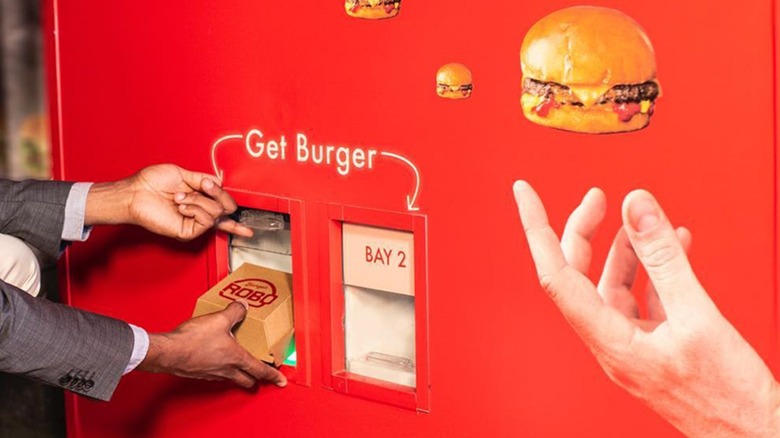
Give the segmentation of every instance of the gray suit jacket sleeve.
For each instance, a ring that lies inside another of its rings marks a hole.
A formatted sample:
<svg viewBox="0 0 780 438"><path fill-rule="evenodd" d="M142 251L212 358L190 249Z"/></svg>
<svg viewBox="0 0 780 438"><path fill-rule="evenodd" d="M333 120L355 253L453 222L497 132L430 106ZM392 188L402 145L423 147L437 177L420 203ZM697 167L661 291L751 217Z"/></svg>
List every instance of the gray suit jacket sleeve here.
<svg viewBox="0 0 780 438"><path fill-rule="evenodd" d="M78 393L102 400L110 398L128 363L134 346L134 334L126 323L32 297L16 288L0 281L0 371L21 375L53 385L58 385ZM12 235L56 258L60 250L66 203L72 183L52 181L34 181L16 182L0 179L0 233Z"/></svg>
<svg viewBox="0 0 780 438"><path fill-rule="evenodd" d="M33 297L12 286L0 281L0 371L20 375L50 384L60 386L83 395L102 400L109 400L128 363L133 349L134 337L129 325L124 322Z"/></svg>
<svg viewBox="0 0 780 438"><path fill-rule="evenodd" d="M0 179L0 233L11 235L21 239L52 257L56 257L60 249L66 203L72 183L56 181L30 181L18 182Z"/></svg>

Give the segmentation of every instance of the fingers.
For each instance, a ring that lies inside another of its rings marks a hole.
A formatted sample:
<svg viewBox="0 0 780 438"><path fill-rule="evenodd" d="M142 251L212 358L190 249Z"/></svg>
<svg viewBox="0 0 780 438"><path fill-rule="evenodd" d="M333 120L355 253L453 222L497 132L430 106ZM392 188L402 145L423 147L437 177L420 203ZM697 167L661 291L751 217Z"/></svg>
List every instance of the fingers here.
<svg viewBox="0 0 780 438"><path fill-rule="evenodd" d="M240 224L234 220L230 219L222 219L217 222L217 229L232 234L244 237L253 237L253 230L250 228Z"/></svg>
<svg viewBox="0 0 780 438"><path fill-rule="evenodd" d="M243 358L238 366L226 374L226 378L237 385L247 389L251 388L258 382L265 382L273 384L279 387L286 387L288 382L285 375L278 370L258 360L247 353L243 352Z"/></svg>
<svg viewBox="0 0 780 438"><path fill-rule="evenodd" d="M206 228L210 228L216 225L216 229L232 234L244 237L253 237L253 229L240 224L234 220L224 216L227 212L221 205L210 199L195 192L189 194L177 193L174 198L179 206L179 210L183 215L195 219L199 225Z"/></svg>
<svg viewBox="0 0 780 438"><path fill-rule="evenodd" d="M244 237L252 237L253 233L252 229L242 225L231 219L224 217L237 211L237 205L234 199L225 191L221 188L215 176L181 169L183 178L186 184L195 191L188 193L180 192L175 194L175 200L176 204L197 207L209 214L213 221L208 227L215 225L218 230ZM197 223L204 224L200 219Z"/></svg>
<svg viewBox="0 0 780 438"><path fill-rule="evenodd" d="M561 247L565 258L568 264L581 273L586 274L590 266L592 251L590 242L606 214L606 198L603 192L597 188L593 188L586 194L581 203L573 212L567 221L561 241Z"/></svg>
<svg viewBox="0 0 780 438"><path fill-rule="evenodd" d="M557 237L549 224L545 209L540 199L530 185L523 181L519 181L514 184L513 190L520 217L538 274L540 279L551 278L568 267Z"/></svg>
<svg viewBox="0 0 780 438"><path fill-rule="evenodd" d="M610 248L601 278L597 287L598 291L605 303L616 309L628 317L639 318L639 311L636 300L631 291L636 276L638 261L625 230L622 226L617 233Z"/></svg>
<svg viewBox="0 0 780 438"><path fill-rule="evenodd" d="M179 376L211 380L228 380L244 388L252 388L258 381L269 382L281 387L287 386L287 379L279 371L262 363L241 346L233 335L232 329L245 318L248 311L248 305L243 299L231 303L221 311L193 318L183 323L174 331L163 334L150 334L150 341L148 353L137 369L154 372L163 372Z"/></svg>
<svg viewBox="0 0 780 438"><path fill-rule="evenodd" d="M235 369L227 375L228 379L237 385L248 389L252 388L255 384L256 380L251 376L239 369Z"/></svg>
<svg viewBox="0 0 780 438"><path fill-rule="evenodd" d="M185 169L181 169L181 174L184 181L187 185L195 191L204 193L215 201L229 214L235 212L237 205L235 201L227 192L223 190L217 177L203 173L190 171Z"/></svg>
<svg viewBox="0 0 780 438"><path fill-rule="evenodd" d="M180 205L190 205L199 207L209 214L214 219L219 218L227 213L225 209L221 204L214 200L197 192L186 193L180 192L174 196L175 202Z"/></svg>
<svg viewBox="0 0 780 438"><path fill-rule="evenodd" d="M230 379L239 385L248 388L254 386L255 380L263 382L269 382L281 387L287 386L287 379L281 372L273 368L253 357L244 350L239 364L237 372L232 374ZM222 312L228 318L228 330L231 329L245 318L248 310L248 304L243 300L237 300L226 307ZM242 349L236 342L236 348Z"/></svg>
<svg viewBox="0 0 780 438"><path fill-rule="evenodd" d="M632 246L625 229L621 227L616 236L610 249L601 279L597 288L605 303L615 308L628 317L639 318L639 310L637 302L632 290L636 277L639 261ZM664 321L666 317L663 307L653 286L649 281L646 296L648 307L648 319L655 321ZM687 254L691 239L690 233L686 228L679 227L676 232Z"/></svg>
<svg viewBox="0 0 780 438"><path fill-rule="evenodd" d="M181 206L188 206L193 208L202 210L211 217L211 221L208 225L205 221L198 220L202 225L210 227L216 224L216 228L222 231L244 237L252 237L253 233L252 229L240 224L234 220L223 215L228 214L221 204L196 192L187 194L183 193L176 193L174 200ZM203 215L199 215L200 219L205 219ZM191 217L194 217L194 213L191 213Z"/></svg>
<svg viewBox="0 0 780 438"><path fill-rule="evenodd" d="M647 272L650 279L666 312L671 318L691 312L702 312L705 307L714 305L698 282L685 254L683 246L674 229L654 197L646 191L636 190L626 196L623 206L623 220L625 229L637 256Z"/></svg>
<svg viewBox="0 0 780 438"><path fill-rule="evenodd" d="M648 319L655 321L662 321L666 320L666 313L655 289L652 282L648 282L647 291ZM683 227L678 227L675 231L682 245L686 255L690 255L690 250L692 243L692 236L689 230Z"/></svg>
<svg viewBox="0 0 780 438"><path fill-rule="evenodd" d="M233 302L230 304L223 310L221 312L226 318L227 316L228 325L227 329L230 330L245 318L248 311L248 306L247 302L241 299Z"/></svg>
<svg viewBox="0 0 780 438"><path fill-rule="evenodd" d="M180 237L187 239L195 237L199 235L206 230L214 226L215 220L204 210L198 206L190 205L179 205L178 210L185 218L191 219L191 221L186 220L182 222L182 228L180 232Z"/></svg>
<svg viewBox="0 0 780 438"><path fill-rule="evenodd" d="M236 383L247 388L253 386L255 380L263 382L269 382L281 387L287 386L286 377L279 371L258 360L245 351L242 351L240 364L239 362L240 375L234 375L231 379ZM245 318L248 311L248 305L246 301L242 300L237 300L226 307L222 312L228 318L229 330L239 323ZM236 343L236 348L243 349Z"/></svg>
<svg viewBox="0 0 780 438"><path fill-rule="evenodd" d="M585 338L597 338L608 321L600 317L604 307L592 283L582 274L567 264L556 235L549 224L543 204L529 184L523 181L517 181L514 185L514 193L523 226L536 267L540 282L545 290L578 333Z"/></svg>
<svg viewBox="0 0 780 438"><path fill-rule="evenodd" d="M247 354L245 361L242 367L243 371L258 381L271 383L279 387L285 387L287 384L287 379L280 371L262 362Z"/></svg>

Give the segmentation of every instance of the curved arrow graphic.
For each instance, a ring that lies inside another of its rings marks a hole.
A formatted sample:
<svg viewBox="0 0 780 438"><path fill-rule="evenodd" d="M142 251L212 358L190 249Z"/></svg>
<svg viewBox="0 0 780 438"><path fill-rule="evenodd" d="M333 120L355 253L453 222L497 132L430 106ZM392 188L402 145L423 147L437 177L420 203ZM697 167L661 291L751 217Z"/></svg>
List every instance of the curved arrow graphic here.
<svg viewBox="0 0 780 438"><path fill-rule="evenodd" d="M217 164L216 157L216 151L218 146L223 142L228 140L237 139L242 139L244 135L236 134L225 136L219 139L214 143L212 147L211 152L212 165L216 176L221 180L223 180L224 172L219 169Z"/></svg>
<svg viewBox="0 0 780 438"><path fill-rule="evenodd" d="M411 167L414 172L416 181L414 191L412 196L407 195L406 199L407 209L409 211L417 211L420 209L414 205L417 199L419 191L420 185L420 179L419 172L417 168L411 161L404 157L397 154L386 152L381 152L381 155L389 157L394 158L403 162Z"/></svg>

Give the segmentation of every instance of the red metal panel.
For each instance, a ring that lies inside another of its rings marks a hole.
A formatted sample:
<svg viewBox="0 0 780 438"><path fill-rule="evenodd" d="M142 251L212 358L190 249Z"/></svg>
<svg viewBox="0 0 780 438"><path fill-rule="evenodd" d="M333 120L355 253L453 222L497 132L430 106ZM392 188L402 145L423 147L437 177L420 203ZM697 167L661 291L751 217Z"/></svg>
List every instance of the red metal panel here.
<svg viewBox="0 0 780 438"><path fill-rule="evenodd" d="M772 1L772 14L773 18L772 29L772 34L774 62L774 70L773 74L774 82L774 123L773 128L775 160L774 177L775 181L774 208L774 221L775 225L774 240L775 270L774 287L776 291L780 290L780 172L780 121L780 75L780 8L777 1ZM780 335L780 319L777 314L780 314L780 300L776 293L775 298L775 319L776 325L775 336L772 344L777 345ZM771 362L777 364L780 350L776 349L772 351Z"/></svg>
<svg viewBox="0 0 780 438"><path fill-rule="evenodd" d="M599 0L594 3L623 10L643 24L655 47L663 93L649 129L627 135L591 136L548 130L525 121L519 107L519 48L525 32L539 18L572 2L441 2L405 0L399 17L377 23L348 18L339 2L190 1L186 2L47 0L46 6L50 96L58 178L101 181L123 177L148 164L168 161L205 172L212 168L212 146L218 138L261 130L266 141L287 137L289 160L251 158L244 141L226 140L214 153L229 188L300 201L305 262L311 384L247 392L222 385L140 374L126 376L110 405L68 397L70 437L153 437L267 433L282 436L493 436L675 436L675 431L638 402L614 387L539 288L513 205L510 186L515 178L526 178L540 190L557 230L589 186L605 189L611 206L593 259L604 260L623 194L639 186L656 193L673 221L691 228L694 238L693 263L701 280L724 313L777 372L777 63L776 2L623 2ZM326 203L407 214L406 198L415 192L415 170L419 171L418 214L426 217L431 409L428 415L334 392L332 377L323 372L331 346L317 329L330 306L319 287L338 249L322 250L321 242L331 231L316 206ZM186 318L217 267L208 249L213 235L184 245L127 227L95 230L90 241L69 250L64 275L66 298L74 305L122 318L154 331L169 330ZM298 132L312 143L372 148L407 158L416 169L388 155L378 156L374 169L354 169L342 176L335 167L294 160ZM433 90L437 67L453 60L468 65L476 78L471 99L445 102Z"/></svg>

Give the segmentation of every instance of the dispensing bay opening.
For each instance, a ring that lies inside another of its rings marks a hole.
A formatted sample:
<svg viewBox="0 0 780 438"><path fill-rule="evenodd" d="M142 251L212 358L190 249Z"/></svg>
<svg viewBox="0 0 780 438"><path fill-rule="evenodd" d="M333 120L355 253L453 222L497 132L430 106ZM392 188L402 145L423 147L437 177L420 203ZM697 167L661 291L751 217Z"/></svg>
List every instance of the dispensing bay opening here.
<svg viewBox="0 0 780 438"><path fill-rule="evenodd" d="M414 297L396 293L346 285L345 290L345 337L346 370L352 373L410 387L416 387L415 348L415 326Z"/></svg>
<svg viewBox="0 0 780 438"><path fill-rule="evenodd" d="M428 333L427 252L426 248L427 224L426 216L331 204L319 209L323 216L320 245L320 257L328 257L320 265L321 288L324 293L320 298L322 313L320 318L324 357L322 379L324 387L345 395L370 400L420 412L429 412L430 404Z"/></svg>
<svg viewBox="0 0 780 438"><path fill-rule="evenodd" d="M416 388L416 342L414 268L414 234L409 232L358 224L343 223L342 248L343 266L344 304L345 365L348 372L354 374L409 387Z"/></svg>
<svg viewBox="0 0 780 438"><path fill-rule="evenodd" d="M252 229L254 234L249 238L231 235L228 242L229 260L228 268L231 273L245 263L251 264L293 275L292 260L291 230L295 224L291 223L290 215L270 211L246 208L241 207L232 217L239 223ZM285 354L284 365L296 367L297 362L296 345L294 335ZM292 290L293 297L296 291Z"/></svg>

